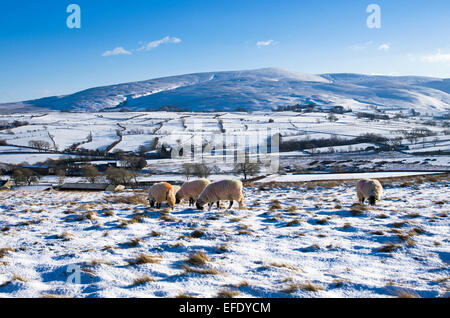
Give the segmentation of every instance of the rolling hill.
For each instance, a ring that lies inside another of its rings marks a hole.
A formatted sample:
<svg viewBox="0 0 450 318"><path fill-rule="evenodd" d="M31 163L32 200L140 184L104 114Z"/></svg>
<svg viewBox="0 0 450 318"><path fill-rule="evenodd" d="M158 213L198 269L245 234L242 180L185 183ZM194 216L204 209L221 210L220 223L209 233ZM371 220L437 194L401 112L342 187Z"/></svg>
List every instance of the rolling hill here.
<svg viewBox="0 0 450 318"><path fill-rule="evenodd" d="M241 109L259 111L268 111L280 106L300 104L306 105L311 104L323 106L342 106L360 111L377 109L382 110L399 110L408 111L412 108L421 113L440 114L448 112L450 108L450 79L444 79L410 76L406 77L374 76L354 74L328 74L316 75L299 73L273 68L267 68L256 70L200 73L161 78L89 89L72 94L14 103L0 104L0 112L13 112L63 110L86 112L105 111L118 111L122 109L146 111L166 109L181 109L185 111L234 111Z"/></svg>

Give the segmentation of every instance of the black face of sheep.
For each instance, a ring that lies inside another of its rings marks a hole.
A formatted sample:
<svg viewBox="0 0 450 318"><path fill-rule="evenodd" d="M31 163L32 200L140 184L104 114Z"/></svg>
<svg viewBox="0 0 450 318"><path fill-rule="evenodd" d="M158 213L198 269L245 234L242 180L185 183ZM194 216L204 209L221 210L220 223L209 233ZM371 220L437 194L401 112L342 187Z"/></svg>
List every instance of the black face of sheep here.
<svg viewBox="0 0 450 318"><path fill-rule="evenodd" d="M152 200L150 200L149 203L151 208L154 208L155 204L156 203Z"/></svg>
<svg viewBox="0 0 450 318"><path fill-rule="evenodd" d="M371 196L369 199L369 201L370 205L375 206L376 204L376 198L375 196Z"/></svg>
<svg viewBox="0 0 450 318"><path fill-rule="evenodd" d="M180 204L181 200L177 192L176 197L176 202L174 203L179 204Z"/></svg>
<svg viewBox="0 0 450 318"><path fill-rule="evenodd" d="M204 208L204 204L201 202L197 201L196 206L197 209L199 210L203 210Z"/></svg>

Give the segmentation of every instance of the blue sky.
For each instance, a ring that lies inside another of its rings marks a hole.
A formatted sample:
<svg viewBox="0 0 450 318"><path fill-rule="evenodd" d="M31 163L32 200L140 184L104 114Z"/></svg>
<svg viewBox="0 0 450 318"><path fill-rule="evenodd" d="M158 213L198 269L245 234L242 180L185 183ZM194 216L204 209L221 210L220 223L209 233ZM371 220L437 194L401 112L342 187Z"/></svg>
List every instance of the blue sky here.
<svg viewBox="0 0 450 318"><path fill-rule="evenodd" d="M278 67L306 73L353 73L450 77L450 4L448 0L341 0L322 0L318 1L280 0L94 0L17 0L0 2L0 102L9 102L70 93L93 87L195 72L250 69L266 67ZM73 2L81 7L81 29L68 29L66 7ZM369 15L366 11L367 6L374 3L381 7L381 29L368 29L366 22Z"/></svg>

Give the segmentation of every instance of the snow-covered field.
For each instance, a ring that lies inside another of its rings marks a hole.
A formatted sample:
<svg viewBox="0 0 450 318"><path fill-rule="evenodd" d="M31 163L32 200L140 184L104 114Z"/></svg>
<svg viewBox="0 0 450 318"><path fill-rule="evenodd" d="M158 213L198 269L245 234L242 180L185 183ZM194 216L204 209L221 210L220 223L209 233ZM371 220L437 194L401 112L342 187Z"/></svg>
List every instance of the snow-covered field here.
<svg viewBox="0 0 450 318"><path fill-rule="evenodd" d="M447 177L424 177L384 181L385 195L376 207L358 206L353 183L346 182L254 185L245 188L247 210L215 210L202 212L189 209L185 204L173 210L153 210L138 200L129 200L131 204L115 203L116 197L130 197L135 194L34 192L0 191L0 297L172 297L179 296L212 297L223 295L238 297L389 297L404 296L429 297L448 297L450 289L450 244L448 191L450 182ZM79 270L81 280L79 284L72 283Z"/></svg>
<svg viewBox="0 0 450 318"><path fill-rule="evenodd" d="M62 159L74 154L72 150L94 150L103 151L107 149L112 153L119 151L151 154L159 147L184 147L205 145L216 146L226 145L227 156L234 156L234 150L254 151L276 133L280 133L284 142L298 141L303 142L323 138L329 140L334 138L347 141L368 133L389 138L401 137L403 132L418 129L426 129L434 135L413 140L404 139L400 142L405 149L402 154L404 162L402 169L420 169L425 164L435 166L436 170L443 170L442 166L448 166L450 161L448 129L445 120L436 120L432 126L426 124L429 118L395 118L392 112L390 120L371 121L358 117L356 113L336 114L337 121L329 122L325 113L266 112L238 113L213 112L207 113L179 112L71 113L48 112L50 113L0 115L0 122L27 121L28 125L15 128L0 130L0 141L6 146L0 146L0 163L11 164L19 164L25 162L35 164L51 159ZM371 163L376 160L385 162L398 161L399 153L378 152L380 144L356 141L351 145L311 148L301 151L292 151L279 154L285 165L296 164L306 160L315 161L330 154L334 161L364 159L372 154ZM29 147L32 141L48 142L49 148L45 153ZM207 157L220 157L221 151L203 154ZM155 169L159 168L157 161L151 160L148 165L156 165ZM347 163L349 167L356 166L352 163ZM409 166L408 162L418 162Z"/></svg>

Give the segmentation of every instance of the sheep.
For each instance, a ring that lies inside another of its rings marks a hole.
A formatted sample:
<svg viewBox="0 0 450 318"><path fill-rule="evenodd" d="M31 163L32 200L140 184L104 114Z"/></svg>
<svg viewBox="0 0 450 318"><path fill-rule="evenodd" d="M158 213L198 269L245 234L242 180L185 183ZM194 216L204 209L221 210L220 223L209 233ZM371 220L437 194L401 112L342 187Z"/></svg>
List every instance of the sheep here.
<svg viewBox="0 0 450 318"><path fill-rule="evenodd" d="M175 198L174 187L168 183L163 182L159 183L153 185L149 190L149 194L148 199L151 207L154 208L156 203L156 208L161 208L161 204L166 201L173 211L175 204Z"/></svg>
<svg viewBox="0 0 450 318"><path fill-rule="evenodd" d="M198 197L207 186L211 183L209 180L203 179L193 181L184 183L180 189L176 194L176 204L178 204L184 199L189 199L189 206L193 206L195 202L196 202Z"/></svg>
<svg viewBox="0 0 450 318"><path fill-rule="evenodd" d="M372 206L376 205L376 201L381 199L382 194L383 192L383 188L381 184L378 180L372 179L363 179L358 182L356 188L358 198L360 203L364 204L365 200L369 198L369 202Z"/></svg>
<svg viewBox="0 0 450 318"><path fill-rule="evenodd" d="M217 202L218 209L220 209L220 200L229 200L230 204L228 208L229 210L233 205L234 201L238 201L240 209L244 209L244 197L242 191L243 185L241 181L237 180L223 180L221 181L215 182L208 185L198 197L196 205L197 209L202 210L206 204L209 204L209 210L211 210L213 204Z"/></svg>

